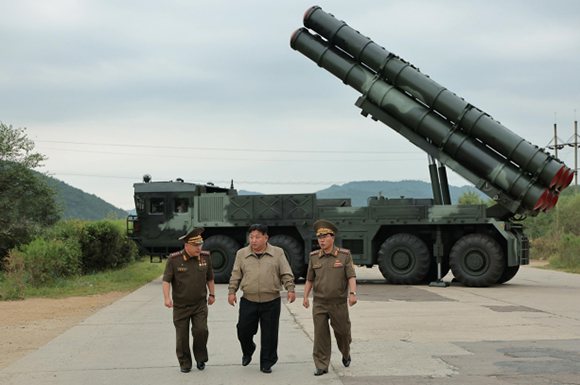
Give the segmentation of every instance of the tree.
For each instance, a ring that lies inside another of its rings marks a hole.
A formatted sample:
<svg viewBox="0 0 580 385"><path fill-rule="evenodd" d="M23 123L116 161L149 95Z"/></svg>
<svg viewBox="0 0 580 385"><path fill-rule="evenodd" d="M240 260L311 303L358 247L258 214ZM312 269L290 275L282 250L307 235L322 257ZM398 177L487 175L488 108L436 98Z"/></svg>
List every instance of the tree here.
<svg viewBox="0 0 580 385"><path fill-rule="evenodd" d="M484 204L482 205L492 206L495 202L489 198L486 200L480 198L480 194L476 191L472 191L467 187L467 191L462 193L458 198L458 205L479 205Z"/></svg>
<svg viewBox="0 0 580 385"><path fill-rule="evenodd" d="M34 232L43 227L51 225L60 219L62 211L62 206L57 200L57 191L47 184L47 176L31 170L41 166L41 162L47 158L34 151L34 142L27 137L24 129L7 126L0 122L0 263L7 254L9 250L32 239Z"/></svg>

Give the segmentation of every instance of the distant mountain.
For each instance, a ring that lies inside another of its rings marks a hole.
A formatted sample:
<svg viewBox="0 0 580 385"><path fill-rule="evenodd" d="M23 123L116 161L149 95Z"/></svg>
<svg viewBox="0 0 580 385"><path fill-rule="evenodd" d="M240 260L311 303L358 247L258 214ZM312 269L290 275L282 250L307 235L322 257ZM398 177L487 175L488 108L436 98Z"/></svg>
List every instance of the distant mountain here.
<svg viewBox="0 0 580 385"><path fill-rule="evenodd" d="M122 219L127 218L127 211L118 208L114 206L93 194L88 194L77 188L71 186L55 178L49 178L49 183L59 191L59 196L62 198L65 209L62 219L70 218L87 220L92 221L101 220L110 217Z"/></svg>
<svg viewBox="0 0 580 385"><path fill-rule="evenodd" d="M245 190L238 190L238 195L263 195L262 193L258 192L249 191Z"/></svg>
<svg viewBox="0 0 580 385"><path fill-rule="evenodd" d="M379 196L379 191L383 197L390 198L399 198L403 196L407 198L433 198L432 188L430 183L416 180L405 180L400 182L382 181L370 181L350 182L343 185L333 185L330 187L316 192L317 198L351 198L352 206L366 206L369 196ZM464 186L460 187L450 186L450 192L452 203L457 204L457 198L463 193L467 191L468 186ZM475 188L471 187L472 191Z"/></svg>

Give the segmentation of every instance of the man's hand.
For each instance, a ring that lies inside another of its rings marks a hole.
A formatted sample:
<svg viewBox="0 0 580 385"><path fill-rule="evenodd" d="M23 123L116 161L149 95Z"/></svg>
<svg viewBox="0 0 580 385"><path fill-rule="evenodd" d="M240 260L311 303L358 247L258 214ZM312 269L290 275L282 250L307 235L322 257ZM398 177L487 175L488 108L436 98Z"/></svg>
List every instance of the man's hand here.
<svg viewBox="0 0 580 385"><path fill-rule="evenodd" d="M352 294L350 294L349 299L349 305L352 306L356 304L357 302L357 300L356 295Z"/></svg>
<svg viewBox="0 0 580 385"><path fill-rule="evenodd" d="M169 308L173 308L173 303L171 299L167 298L165 300L165 306Z"/></svg>
<svg viewBox="0 0 580 385"><path fill-rule="evenodd" d="M303 301L303 305L305 308L309 308L309 301L307 297L305 297Z"/></svg>
<svg viewBox="0 0 580 385"><path fill-rule="evenodd" d="M291 303L293 303L294 302L296 297L295 296L295 292L288 292L287 295L287 300Z"/></svg>
<svg viewBox="0 0 580 385"><path fill-rule="evenodd" d="M229 294L228 297L228 302L231 306L235 306L237 299L235 294Z"/></svg>
<svg viewBox="0 0 580 385"><path fill-rule="evenodd" d="M215 301L215 297L213 296L209 296L208 299L208 305L212 305Z"/></svg>

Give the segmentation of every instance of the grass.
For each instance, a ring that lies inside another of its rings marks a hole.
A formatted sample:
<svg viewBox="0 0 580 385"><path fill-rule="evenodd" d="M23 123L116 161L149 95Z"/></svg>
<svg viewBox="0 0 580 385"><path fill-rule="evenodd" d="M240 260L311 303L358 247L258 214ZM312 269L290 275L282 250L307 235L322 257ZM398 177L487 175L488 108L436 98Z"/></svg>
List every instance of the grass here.
<svg viewBox="0 0 580 385"><path fill-rule="evenodd" d="M25 298L61 298L75 296L83 296L97 294L101 294L118 291L133 291L163 274L165 263L150 263L148 259L143 261L134 262L125 267L118 270L112 270L101 272L97 272L93 274L60 280L56 280L52 285L38 288L30 287L26 286L24 293ZM6 281L0 281L0 285L6 284Z"/></svg>
<svg viewBox="0 0 580 385"><path fill-rule="evenodd" d="M577 274L580 274L580 267L568 267L558 263L550 262L550 264L543 266L538 266L538 268L543 269L558 271Z"/></svg>

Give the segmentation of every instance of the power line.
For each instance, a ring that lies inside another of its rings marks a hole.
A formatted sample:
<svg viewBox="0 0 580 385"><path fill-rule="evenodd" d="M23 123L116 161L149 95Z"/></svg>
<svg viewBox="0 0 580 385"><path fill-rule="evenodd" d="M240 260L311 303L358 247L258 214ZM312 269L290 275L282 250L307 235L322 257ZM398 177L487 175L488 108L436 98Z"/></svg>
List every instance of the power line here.
<svg viewBox="0 0 580 385"><path fill-rule="evenodd" d="M329 162L334 163L338 162L342 163L363 162L382 162L405 161L420 160L419 158L405 159L398 158L396 159L370 159L366 160L356 159L332 159L316 160L294 159L256 159L234 158L213 157L201 156L186 156L175 154L170 155L150 154L139 154L114 152L100 151L84 150L62 149L57 148L43 147L44 150L49 150L73 152L119 155L153 157L158 158L177 158L190 159L213 160L238 161L273 162L295 162L318 163L327 163Z"/></svg>
<svg viewBox="0 0 580 385"><path fill-rule="evenodd" d="M178 146L143 145L133 144L132 145L108 143L78 142L41 140L35 140L35 143L47 143L70 144L80 145L103 146L128 147L135 148L173 149L174 150L184 149L188 150L205 151L216 151L239 152L250 152L254 153L258 152L277 153L319 153L330 154L328 153L343 154L347 153L350 154L416 154L415 152L403 151L404 152L392 151L347 151L337 150L333 151L323 150L295 150L273 149L248 149L226 148L204 147L189 147L180 145Z"/></svg>

